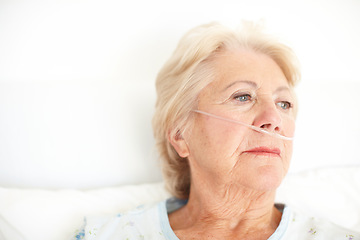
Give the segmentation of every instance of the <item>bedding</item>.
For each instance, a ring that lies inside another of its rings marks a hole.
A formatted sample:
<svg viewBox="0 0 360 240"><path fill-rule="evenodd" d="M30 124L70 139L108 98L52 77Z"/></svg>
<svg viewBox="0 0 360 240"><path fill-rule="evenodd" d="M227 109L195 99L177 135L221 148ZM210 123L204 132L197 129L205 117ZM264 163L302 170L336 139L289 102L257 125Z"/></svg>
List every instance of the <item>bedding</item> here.
<svg viewBox="0 0 360 240"><path fill-rule="evenodd" d="M142 205L134 209L124 213L111 215L106 217L85 218L83 226L79 230L73 237L73 240L127 239L136 240L152 239L161 240L179 240L170 225L168 214L185 205L187 201L181 200L174 198L170 198L155 205L146 206ZM281 220L276 230L267 240L309 239L326 240L332 239L335 240L360 240L360 232L356 232L348 229L343 228L326 220L311 216L306 216L297 212L295 209L283 204L276 204L277 209L282 212Z"/></svg>
<svg viewBox="0 0 360 240"><path fill-rule="evenodd" d="M84 190L65 189L61 190L0 188L0 236L1 240L58 240L71 239L76 230L81 224L85 216L95 216L113 214L134 208L138 205L156 203L171 196L165 189L162 182L144 184ZM336 224L356 231L360 231L360 166L352 166L348 167L324 168L289 174L279 188L276 201L286 204L305 214L327 219Z"/></svg>

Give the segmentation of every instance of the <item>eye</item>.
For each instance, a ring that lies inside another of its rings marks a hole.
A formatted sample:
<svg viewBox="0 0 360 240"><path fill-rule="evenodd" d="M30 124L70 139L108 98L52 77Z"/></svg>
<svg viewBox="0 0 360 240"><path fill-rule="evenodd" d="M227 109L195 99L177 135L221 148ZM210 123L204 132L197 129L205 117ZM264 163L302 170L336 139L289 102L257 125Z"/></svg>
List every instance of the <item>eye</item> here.
<svg viewBox="0 0 360 240"><path fill-rule="evenodd" d="M250 94L242 94L234 96L234 100L235 99L241 102L246 102L252 100L252 98Z"/></svg>
<svg viewBox="0 0 360 240"><path fill-rule="evenodd" d="M285 110L287 110L293 107L291 103L287 101L282 101L278 102L275 104Z"/></svg>

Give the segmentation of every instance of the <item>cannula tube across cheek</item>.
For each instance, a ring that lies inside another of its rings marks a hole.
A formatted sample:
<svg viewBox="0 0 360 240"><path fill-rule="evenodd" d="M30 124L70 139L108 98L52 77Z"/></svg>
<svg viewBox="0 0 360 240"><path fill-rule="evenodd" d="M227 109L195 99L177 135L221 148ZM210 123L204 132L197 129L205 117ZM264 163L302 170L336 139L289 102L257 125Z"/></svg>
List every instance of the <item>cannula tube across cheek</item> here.
<svg viewBox="0 0 360 240"><path fill-rule="evenodd" d="M226 121L232 123L238 124L250 128L255 131L265 134L284 140L292 141L294 137L290 137L282 135L278 133L266 131L265 129L251 125L238 121L222 117L209 113L199 110L191 110L194 112L205 115L211 117L221 120Z"/></svg>

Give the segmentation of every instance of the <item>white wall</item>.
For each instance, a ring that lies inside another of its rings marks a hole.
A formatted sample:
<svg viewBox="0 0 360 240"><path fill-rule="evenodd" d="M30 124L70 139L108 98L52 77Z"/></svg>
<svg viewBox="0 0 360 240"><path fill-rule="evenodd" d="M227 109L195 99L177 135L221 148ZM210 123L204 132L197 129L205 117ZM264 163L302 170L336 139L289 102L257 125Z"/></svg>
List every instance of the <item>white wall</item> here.
<svg viewBox="0 0 360 240"><path fill-rule="evenodd" d="M163 0L147 1L30 1L2 0L0 4L0 186L78 187L83 188L111 185L155 181L161 179L153 143L150 123L155 99L154 80L158 71L174 49L180 37L189 29L199 24L217 20L234 28L242 20L264 20L270 32L279 36L296 51L302 64L303 78L298 90L300 105L294 155L291 172L317 167L350 164L360 164L360 158L357 151L360 146L360 93L360 75L358 71L360 62L360 29L360 2L356 0L307 1L238 1L167 1Z"/></svg>

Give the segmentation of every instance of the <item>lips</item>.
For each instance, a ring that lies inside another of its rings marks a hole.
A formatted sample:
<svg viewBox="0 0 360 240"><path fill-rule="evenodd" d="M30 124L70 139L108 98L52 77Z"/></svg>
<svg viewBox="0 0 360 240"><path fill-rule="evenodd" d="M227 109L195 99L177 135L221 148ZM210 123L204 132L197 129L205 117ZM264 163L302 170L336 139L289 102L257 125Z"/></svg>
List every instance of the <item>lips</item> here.
<svg viewBox="0 0 360 240"><path fill-rule="evenodd" d="M264 147L259 147L245 151L245 153L248 153L258 155L269 155L280 156L281 151L280 150L279 148L272 148L266 147L262 146Z"/></svg>

